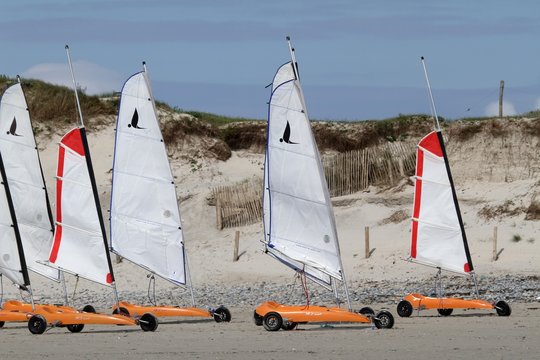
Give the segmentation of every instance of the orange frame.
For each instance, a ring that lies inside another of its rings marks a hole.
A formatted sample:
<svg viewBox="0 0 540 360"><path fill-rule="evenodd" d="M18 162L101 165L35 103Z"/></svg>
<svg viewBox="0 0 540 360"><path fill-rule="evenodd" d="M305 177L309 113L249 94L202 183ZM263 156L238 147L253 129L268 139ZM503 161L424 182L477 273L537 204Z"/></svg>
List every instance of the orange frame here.
<svg viewBox="0 0 540 360"><path fill-rule="evenodd" d="M422 310L427 309L485 309L490 310L495 308L493 304L483 300L475 299L451 298L446 297L440 298L425 296L417 293L413 293L404 297L403 300L410 302L414 309L418 309Z"/></svg>
<svg viewBox="0 0 540 360"><path fill-rule="evenodd" d="M212 313L208 310L191 307L187 308L183 308L175 306L145 306L135 305L125 301L121 301L119 304L121 309L127 310L127 315L132 316L139 316L145 313L151 313L157 317L200 317L213 318ZM117 306L116 303L113 307L113 311L117 313Z"/></svg>

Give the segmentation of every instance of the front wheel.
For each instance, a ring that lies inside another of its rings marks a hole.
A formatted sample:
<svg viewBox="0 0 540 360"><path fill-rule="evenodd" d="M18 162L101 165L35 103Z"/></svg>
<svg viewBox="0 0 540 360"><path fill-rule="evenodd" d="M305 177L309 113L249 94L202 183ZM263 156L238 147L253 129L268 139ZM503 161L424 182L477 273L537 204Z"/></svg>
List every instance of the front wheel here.
<svg viewBox="0 0 540 360"><path fill-rule="evenodd" d="M510 316L511 314L511 309L507 302L501 300L496 303L495 306L496 311L499 316Z"/></svg>
<svg viewBox="0 0 540 360"><path fill-rule="evenodd" d="M67 325L68 330L73 333L78 333L82 331L84 327L84 324L74 324L70 325Z"/></svg>
<svg viewBox="0 0 540 360"><path fill-rule="evenodd" d="M222 306L218 307L213 313L214 320L218 323L221 322L230 322L232 317L230 312L226 307Z"/></svg>
<svg viewBox="0 0 540 360"><path fill-rule="evenodd" d="M82 310L83 312L92 313L96 313L96 312L95 308L91 305L87 305L85 306L84 306Z"/></svg>
<svg viewBox="0 0 540 360"><path fill-rule="evenodd" d="M263 316L263 324L264 328L268 331L278 331L281 327L283 324L283 320L280 314L275 312L270 312Z"/></svg>
<svg viewBox="0 0 540 360"><path fill-rule="evenodd" d="M409 317L411 316L413 312L413 308L412 304L408 301L407 300L403 300L398 303L397 308L397 312L400 317Z"/></svg>
<svg viewBox="0 0 540 360"><path fill-rule="evenodd" d="M47 323L44 317L40 315L34 315L29 319L28 324L29 331L33 334L42 334L46 331Z"/></svg>
<svg viewBox="0 0 540 360"><path fill-rule="evenodd" d="M394 324L394 320L393 316L390 312L383 310L378 313L373 319L375 326L379 329L388 329L392 328Z"/></svg>
<svg viewBox="0 0 540 360"><path fill-rule="evenodd" d="M151 331L153 331L152 332L156 330L158 326L158 321L156 317L153 314L149 313L144 313L139 320L139 324L142 330L146 332Z"/></svg>
<svg viewBox="0 0 540 360"><path fill-rule="evenodd" d="M263 324L263 317L260 315L255 311L254 312L254 322L256 326L262 326Z"/></svg>
<svg viewBox="0 0 540 360"><path fill-rule="evenodd" d="M453 309L451 308L447 308L443 309L437 309L438 313L442 316L449 316L453 313Z"/></svg>

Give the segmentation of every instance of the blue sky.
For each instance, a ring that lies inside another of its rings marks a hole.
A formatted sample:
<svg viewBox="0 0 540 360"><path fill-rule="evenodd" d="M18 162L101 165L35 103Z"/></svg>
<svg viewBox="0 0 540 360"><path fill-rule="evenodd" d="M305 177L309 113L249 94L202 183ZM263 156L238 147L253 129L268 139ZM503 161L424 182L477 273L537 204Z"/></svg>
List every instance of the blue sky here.
<svg viewBox="0 0 540 360"><path fill-rule="evenodd" d="M420 58L425 55L439 115L451 118L485 115L497 109L499 81L505 80L506 113L522 113L540 107L540 3L536 0L511 1L461 0L448 1L430 0L271 0L190 0L17 0L3 4L0 22L0 74L38 78L59 83L70 81L63 44L70 44L78 83L89 93L119 91L128 76L140 70L142 60L147 62L156 98L183 109L205 111L234 116L266 118L269 93L265 86L270 83L277 67L290 59L285 37L290 34L295 48L310 117L316 119L376 119L394 116L400 113L428 113L429 105Z"/></svg>

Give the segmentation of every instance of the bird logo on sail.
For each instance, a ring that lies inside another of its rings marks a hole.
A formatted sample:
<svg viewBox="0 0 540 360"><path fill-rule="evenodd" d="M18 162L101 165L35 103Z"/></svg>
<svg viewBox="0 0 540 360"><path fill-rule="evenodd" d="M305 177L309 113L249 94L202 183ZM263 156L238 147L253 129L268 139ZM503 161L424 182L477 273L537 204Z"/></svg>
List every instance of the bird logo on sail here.
<svg viewBox="0 0 540 360"><path fill-rule="evenodd" d="M128 124L128 127L132 127L136 129L144 129L146 128L139 127L138 124L139 118L137 109L135 109L134 113L131 120L130 124Z"/></svg>
<svg viewBox="0 0 540 360"><path fill-rule="evenodd" d="M290 135L291 131L289 122L287 120L287 122L283 135L283 137L279 139L280 142L284 142L288 144L299 144L290 140Z"/></svg>
<svg viewBox="0 0 540 360"><path fill-rule="evenodd" d="M9 135L18 136L23 136L21 135L16 133L17 125L16 119L15 116L10 127L9 131L7 131L8 136Z"/></svg>

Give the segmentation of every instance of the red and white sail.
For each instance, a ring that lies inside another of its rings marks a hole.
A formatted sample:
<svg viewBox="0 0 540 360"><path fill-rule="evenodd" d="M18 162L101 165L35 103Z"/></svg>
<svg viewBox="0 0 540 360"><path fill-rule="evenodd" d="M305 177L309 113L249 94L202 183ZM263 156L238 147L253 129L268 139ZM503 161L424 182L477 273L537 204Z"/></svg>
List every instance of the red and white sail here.
<svg viewBox="0 0 540 360"><path fill-rule="evenodd" d="M331 284L331 278L342 280L343 278L335 220L325 178L323 173L318 150L311 129L301 87L292 62L288 62L279 68L274 78L269 106L269 113L264 180L264 222L266 251L295 270L304 271L319 283Z"/></svg>
<svg viewBox="0 0 540 360"><path fill-rule="evenodd" d="M3 95L0 104L0 151L2 155L20 235L22 242L27 265L30 270L59 282L59 270L41 264L46 260L52 245L53 237L53 222L47 193L26 100L20 82L9 87Z"/></svg>
<svg viewBox="0 0 540 360"><path fill-rule="evenodd" d="M49 258L50 263L63 270L105 285L110 285L113 281L110 261L106 245L106 240L96 191L87 146L85 128L74 128L63 136L59 144L58 160L56 178L56 221L54 241Z"/></svg>
<svg viewBox="0 0 540 360"><path fill-rule="evenodd" d="M123 257L171 282L181 285L186 285L186 271L182 229L174 179L172 175L166 149L161 132L147 73L143 71L132 76L125 83L122 92L119 113L117 121L111 202L111 216L110 223L111 249Z"/></svg>
<svg viewBox="0 0 540 360"><path fill-rule="evenodd" d="M442 136L441 131L435 131L430 133L419 142L417 152L416 177L412 222L412 234L411 257L414 261L435 267L459 273L467 274L473 270L466 237L461 216Z"/></svg>

